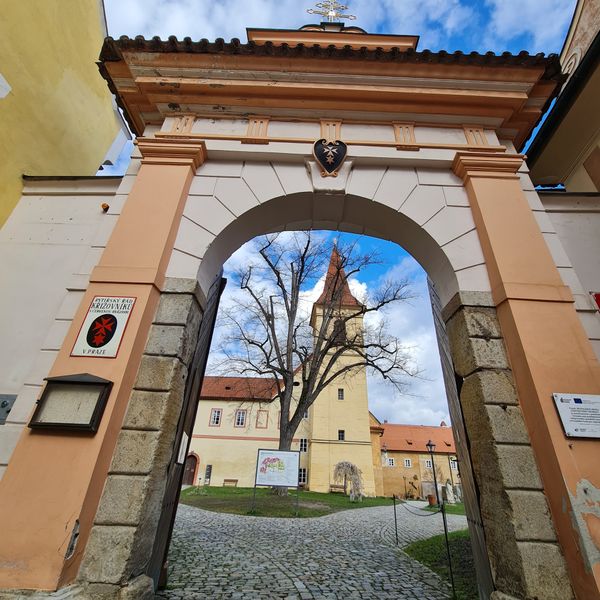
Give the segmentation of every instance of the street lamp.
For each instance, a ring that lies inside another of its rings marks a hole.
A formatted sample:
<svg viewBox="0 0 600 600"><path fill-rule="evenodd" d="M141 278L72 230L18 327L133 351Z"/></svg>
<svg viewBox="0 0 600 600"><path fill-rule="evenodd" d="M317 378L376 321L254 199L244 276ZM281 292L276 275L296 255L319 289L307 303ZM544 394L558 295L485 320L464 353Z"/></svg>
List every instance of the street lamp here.
<svg viewBox="0 0 600 600"><path fill-rule="evenodd" d="M439 494L437 484L435 465L433 454L436 446L431 439L427 442L426 447L430 454L432 466L437 503L440 508L442 515L446 548L447 552L453 597L456 598L454 579L448 536L448 529L445 508L444 502L440 502Z"/></svg>
<svg viewBox="0 0 600 600"><path fill-rule="evenodd" d="M439 490L438 492L436 473L434 460L433 453L436 447L436 446L430 439L426 445L428 451L429 451L431 459L434 482L435 491L437 504L440 505Z"/></svg>

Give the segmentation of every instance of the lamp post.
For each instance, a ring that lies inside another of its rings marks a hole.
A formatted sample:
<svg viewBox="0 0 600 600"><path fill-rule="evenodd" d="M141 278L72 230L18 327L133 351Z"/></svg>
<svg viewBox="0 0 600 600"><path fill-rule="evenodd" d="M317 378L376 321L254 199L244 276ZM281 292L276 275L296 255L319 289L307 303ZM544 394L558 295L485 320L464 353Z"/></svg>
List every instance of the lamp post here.
<svg viewBox="0 0 600 600"><path fill-rule="evenodd" d="M435 466L433 453L436 446L431 439L427 442L426 446L431 458L432 468L436 495L436 499L442 515L446 547L449 566L450 575L453 594L453 598L456 599L455 587L453 573L450 550L448 536L448 529L444 503L442 499L441 503L437 486L437 482Z"/></svg>
<svg viewBox="0 0 600 600"><path fill-rule="evenodd" d="M406 476L403 476L405 492L405 501L407 498L407 486L406 482L407 480Z"/></svg>
<svg viewBox="0 0 600 600"><path fill-rule="evenodd" d="M440 506L440 501L437 483L436 473L434 460L433 453L436 447L434 443L430 440L425 444L430 454L432 466L436 499L438 506Z"/></svg>

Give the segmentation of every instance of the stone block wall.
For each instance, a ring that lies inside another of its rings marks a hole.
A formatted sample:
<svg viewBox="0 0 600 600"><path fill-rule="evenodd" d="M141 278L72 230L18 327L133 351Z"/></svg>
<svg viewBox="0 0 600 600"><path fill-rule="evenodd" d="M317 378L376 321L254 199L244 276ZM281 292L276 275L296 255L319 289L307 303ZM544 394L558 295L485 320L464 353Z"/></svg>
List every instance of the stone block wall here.
<svg viewBox="0 0 600 600"><path fill-rule="evenodd" d="M153 583L146 573L154 542L162 506L169 463L175 451L174 440L183 403L187 372L199 331L204 300L194 280L170 279L165 286L150 333L123 424L80 570L81 589L79 598L153 598Z"/></svg>
<svg viewBox="0 0 600 600"><path fill-rule="evenodd" d="M456 373L463 379L460 397L475 479L480 495L480 507L494 583L497 590L492 596L495 600L526 599L567 600L573 597L564 559L558 543L533 452L523 418L495 309L489 294L480 293L470 298L450 303L444 313Z"/></svg>

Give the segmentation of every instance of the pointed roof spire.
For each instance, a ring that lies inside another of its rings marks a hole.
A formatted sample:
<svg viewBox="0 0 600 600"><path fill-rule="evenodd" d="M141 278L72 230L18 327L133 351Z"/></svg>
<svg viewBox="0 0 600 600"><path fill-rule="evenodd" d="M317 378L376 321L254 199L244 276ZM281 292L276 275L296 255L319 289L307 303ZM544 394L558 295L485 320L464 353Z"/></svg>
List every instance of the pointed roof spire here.
<svg viewBox="0 0 600 600"><path fill-rule="evenodd" d="M334 299L341 306L359 307L361 304L354 296L350 290L346 274L342 266L343 262L337 248L337 243L334 244L327 273L323 292L315 303L315 305L321 305L329 303Z"/></svg>

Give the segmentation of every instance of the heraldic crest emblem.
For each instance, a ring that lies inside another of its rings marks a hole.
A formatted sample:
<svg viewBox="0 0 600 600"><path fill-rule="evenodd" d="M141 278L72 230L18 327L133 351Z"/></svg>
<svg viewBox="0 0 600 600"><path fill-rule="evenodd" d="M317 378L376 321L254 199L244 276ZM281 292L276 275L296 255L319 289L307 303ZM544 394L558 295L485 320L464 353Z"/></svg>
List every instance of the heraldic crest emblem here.
<svg viewBox="0 0 600 600"><path fill-rule="evenodd" d="M345 160L347 153L347 145L343 142L339 140L332 141L324 139L320 139L313 145L313 154L321 169L321 177L331 176L336 177L340 168Z"/></svg>

